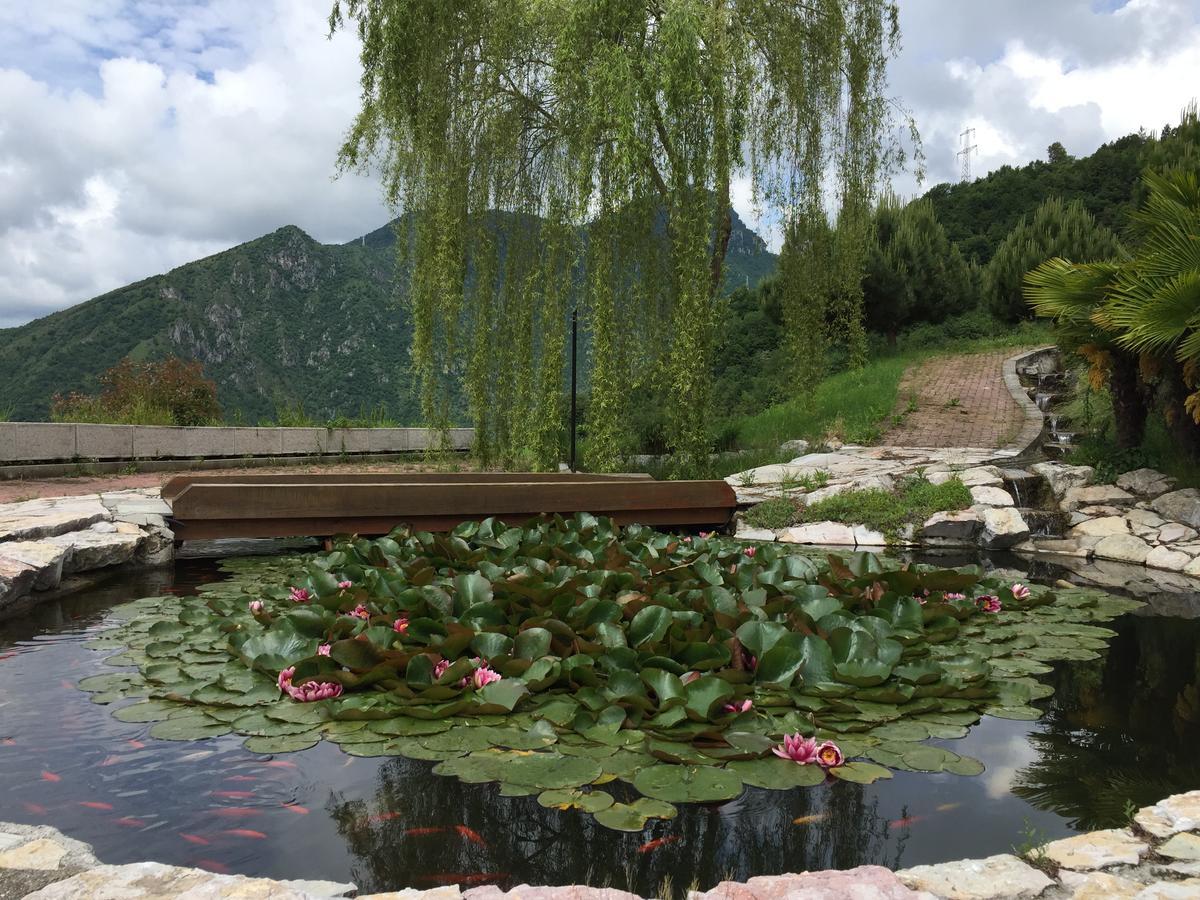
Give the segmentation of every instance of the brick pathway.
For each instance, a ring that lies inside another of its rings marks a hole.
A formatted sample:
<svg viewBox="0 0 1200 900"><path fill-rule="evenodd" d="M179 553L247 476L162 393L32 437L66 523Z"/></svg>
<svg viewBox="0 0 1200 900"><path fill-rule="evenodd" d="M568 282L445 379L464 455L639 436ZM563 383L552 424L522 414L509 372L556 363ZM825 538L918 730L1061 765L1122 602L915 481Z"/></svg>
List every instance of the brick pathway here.
<svg viewBox="0 0 1200 900"><path fill-rule="evenodd" d="M918 447L973 447L1002 448L1015 439L1024 422L1024 413L1014 400L1005 383L1002 372L1003 361L1021 351L1011 348L982 353L934 358L909 368L901 382L895 415L904 416L901 424L892 427L878 442L885 446ZM915 409L909 412L915 399Z"/></svg>

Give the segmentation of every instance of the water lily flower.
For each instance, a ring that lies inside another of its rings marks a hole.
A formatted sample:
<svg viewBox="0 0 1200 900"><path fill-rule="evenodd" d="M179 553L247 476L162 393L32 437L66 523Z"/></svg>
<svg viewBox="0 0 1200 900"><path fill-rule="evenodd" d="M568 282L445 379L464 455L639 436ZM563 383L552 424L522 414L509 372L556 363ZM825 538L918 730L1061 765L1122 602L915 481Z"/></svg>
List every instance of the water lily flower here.
<svg viewBox="0 0 1200 900"><path fill-rule="evenodd" d="M480 689L488 684L502 680L502 676L498 673L486 666L484 666L475 670L472 676L472 684L475 689Z"/></svg>
<svg viewBox="0 0 1200 900"><path fill-rule="evenodd" d="M741 701L737 701L726 703L723 707L724 712L736 714L749 711L753 706L752 701L748 698Z"/></svg>
<svg viewBox="0 0 1200 900"><path fill-rule="evenodd" d="M342 684L335 682L308 682L301 685L290 685L286 688L286 692L293 699L299 702L311 702L335 698L341 695L343 691Z"/></svg>
<svg viewBox="0 0 1200 900"><path fill-rule="evenodd" d="M753 546L743 547L743 552L746 557L751 558L755 557L757 551L757 547Z"/></svg>
<svg viewBox="0 0 1200 900"><path fill-rule="evenodd" d="M440 679L440 678L451 665L451 661L447 659L442 659L433 667L433 676L434 680Z"/></svg>
<svg viewBox="0 0 1200 900"><path fill-rule="evenodd" d="M258 613L264 610L264 606L263 601L259 600L252 600L248 605L249 610L253 613Z"/></svg>
<svg viewBox="0 0 1200 900"><path fill-rule="evenodd" d="M281 691L286 691L288 686L290 686L295 672L295 666L283 669L280 673L277 680L277 684Z"/></svg>
<svg viewBox="0 0 1200 900"><path fill-rule="evenodd" d="M362 604L358 604L355 608L349 615L365 620L370 619L370 614L366 607Z"/></svg>
<svg viewBox="0 0 1200 900"><path fill-rule="evenodd" d="M807 738L797 732L791 735L785 735L782 744L772 749L772 753L781 758L803 764L818 764L817 754L818 746L816 739Z"/></svg>
<svg viewBox="0 0 1200 900"><path fill-rule="evenodd" d="M402 634L406 634L409 624L408 616L402 616L397 618L393 624L393 630L397 633Z"/></svg>
<svg viewBox="0 0 1200 900"><path fill-rule="evenodd" d="M977 606L984 612L989 613L997 613L1001 611L1002 605L1000 598L994 595L983 595L976 599Z"/></svg>
<svg viewBox="0 0 1200 900"><path fill-rule="evenodd" d="M956 592L946 592L943 596L946 601L958 601L965 600L966 598L965 594Z"/></svg>
<svg viewBox="0 0 1200 900"><path fill-rule="evenodd" d="M348 580L342 580L344 581L339 581L337 585L339 589L344 590L349 590L352 586L352 581Z"/></svg>
<svg viewBox="0 0 1200 900"><path fill-rule="evenodd" d="M1029 598L1031 593L1030 589L1026 586L1020 583L1016 583L1011 588L1011 592L1014 598L1018 600L1024 600Z"/></svg>
<svg viewBox="0 0 1200 900"><path fill-rule="evenodd" d="M321 656L330 656L331 648L331 644L328 643L320 644L317 650L317 654Z"/></svg>
<svg viewBox="0 0 1200 900"><path fill-rule="evenodd" d="M308 603L312 599L312 595L307 589L303 588L292 587L290 590L290 597L293 602L300 603Z"/></svg>
<svg viewBox="0 0 1200 900"><path fill-rule="evenodd" d="M844 757L839 747L833 741L825 741L816 748L816 762L824 768L830 768L840 766L844 763Z"/></svg>

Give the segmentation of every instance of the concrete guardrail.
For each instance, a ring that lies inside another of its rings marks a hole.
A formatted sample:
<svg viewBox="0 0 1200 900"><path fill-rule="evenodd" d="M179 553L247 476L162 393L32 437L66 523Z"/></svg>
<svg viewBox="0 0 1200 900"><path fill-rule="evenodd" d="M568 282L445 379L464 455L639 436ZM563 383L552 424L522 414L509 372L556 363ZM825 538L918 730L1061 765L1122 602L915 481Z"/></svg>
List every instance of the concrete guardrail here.
<svg viewBox="0 0 1200 900"><path fill-rule="evenodd" d="M0 424L0 464L67 462L75 460L117 461L132 460L380 454L427 450L438 432L423 428L387 428L179 427L16 422ZM468 427L449 429L449 449L464 450L471 446L474 430Z"/></svg>

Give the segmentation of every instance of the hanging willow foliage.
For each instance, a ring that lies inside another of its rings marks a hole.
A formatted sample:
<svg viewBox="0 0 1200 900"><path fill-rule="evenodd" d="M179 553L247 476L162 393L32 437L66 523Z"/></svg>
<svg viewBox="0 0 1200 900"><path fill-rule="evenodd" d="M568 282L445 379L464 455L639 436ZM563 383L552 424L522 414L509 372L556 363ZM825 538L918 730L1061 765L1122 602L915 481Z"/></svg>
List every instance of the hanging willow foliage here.
<svg viewBox="0 0 1200 900"><path fill-rule="evenodd" d="M866 216L878 180L899 158L891 141L884 75L898 37L896 7L886 0L336 0L329 28L356 27L361 43L362 107L340 153L343 169L381 168L389 203L408 212L409 233L398 242L413 315L413 369L421 382L422 411L429 424L449 426L453 389L461 382L482 459L547 467L561 458L565 333L572 308L578 308L589 337L588 463L599 470L617 468L628 451L626 416L630 394L650 386L669 396L668 437L682 472L703 469L710 444L710 378L725 257L731 232L730 185L735 176L751 183L755 204L776 211L787 233L785 311L799 373L817 372L830 325L855 358L862 356L861 273ZM831 204L838 210L835 232L825 224Z"/></svg>

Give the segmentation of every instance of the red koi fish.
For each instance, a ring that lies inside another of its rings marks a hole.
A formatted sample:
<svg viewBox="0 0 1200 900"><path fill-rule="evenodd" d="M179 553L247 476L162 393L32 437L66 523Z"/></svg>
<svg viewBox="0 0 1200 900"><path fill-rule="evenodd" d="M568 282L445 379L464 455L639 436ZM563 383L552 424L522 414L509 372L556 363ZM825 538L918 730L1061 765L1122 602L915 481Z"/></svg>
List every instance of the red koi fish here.
<svg viewBox="0 0 1200 900"><path fill-rule="evenodd" d="M0 656L0 662L17 656L17 652L10 652Z"/></svg>
<svg viewBox="0 0 1200 900"><path fill-rule="evenodd" d="M43 770L41 773L41 779L44 781L54 783L61 782L61 776L49 771Z"/></svg>
<svg viewBox="0 0 1200 900"><path fill-rule="evenodd" d="M123 817L115 820L115 824L125 827L130 827L139 828L144 827L148 824L144 820L132 817Z"/></svg>
<svg viewBox="0 0 1200 900"><path fill-rule="evenodd" d="M198 859L195 864L198 868L202 868L220 874L228 874L230 870L226 865L218 861L206 859Z"/></svg>
<svg viewBox="0 0 1200 900"><path fill-rule="evenodd" d="M465 825L460 824L455 826L455 829L464 840L470 841L486 848L489 846L485 839L476 831Z"/></svg>
<svg viewBox="0 0 1200 900"><path fill-rule="evenodd" d="M246 817L258 815L261 810L247 807L221 807L212 810L213 813L218 816L234 818L239 817Z"/></svg>
<svg viewBox="0 0 1200 900"><path fill-rule="evenodd" d="M364 818L367 824L376 824L400 818L402 814L394 811L380 813L371 815Z"/></svg>
<svg viewBox="0 0 1200 900"><path fill-rule="evenodd" d="M309 814L310 810L307 808L301 805L293 803L282 803L282 808L288 811L296 814L305 815Z"/></svg>
<svg viewBox="0 0 1200 900"><path fill-rule="evenodd" d="M444 883L468 883L475 884L501 880L507 877L507 873L436 873L417 876L417 880Z"/></svg>
<svg viewBox="0 0 1200 900"><path fill-rule="evenodd" d="M915 815L901 818L888 822L889 829L896 829L906 827L921 821L926 817Z"/></svg>
<svg viewBox="0 0 1200 900"><path fill-rule="evenodd" d="M210 841L200 836L188 833L179 833L179 837L192 844L200 846L206 846L210 844Z"/></svg>
<svg viewBox="0 0 1200 900"><path fill-rule="evenodd" d="M268 835L260 831L249 829L240 829L229 829L222 832L225 834L244 838L259 839L266 839Z"/></svg>
<svg viewBox="0 0 1200 900"><path fill-rule="evenodd" d="M402 833L406 836L412 837L419 836L428 836L441 833L447 830L443 827L435 826L433 827L419 827L407 829ZM399 815L393 812L392 816Z"/></svg>
<svg viewBox="0 0 1200 900"><path fill-rule="evenodd" d="M663 846L677 842L682 839L677 835L673 835L649 841L638 848L637 852L642 854L650 852Z"/></svg>
<svg viewBox="0 0 1200 900"><path fill-rule="evenodd" d="M94 801L80 801L79 805L90 809L106 811L112 811L114 808L112 804L106 802Z"/></svg>
<svg viewBox="0 0 1200 900"><path fill-rule="evenodd" d="M47 808L39 804L25 801L22 801L23 808L28 812L35 815L46 815L48 811Z"/></svg>
<svg viewBox="0 0 1200 900"><path fill-rule="evenodd" d="M250 791L234 790L219 790L210 792L211 796L228 799L248 799L254 797L254 793Z"/></svg>
<svg viewBox="0 0 1200 900"><path fill-rule="evenodd" d="M793 820L793 824L798 825L807 825L822 821L827 818L827 813L817 813L796 818Z"/></svg>

